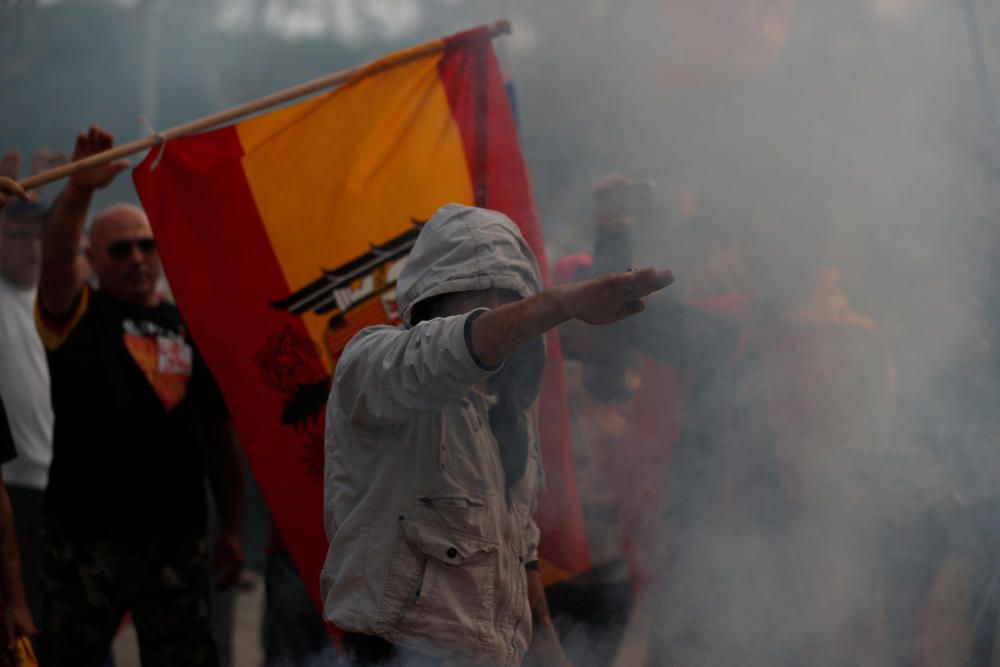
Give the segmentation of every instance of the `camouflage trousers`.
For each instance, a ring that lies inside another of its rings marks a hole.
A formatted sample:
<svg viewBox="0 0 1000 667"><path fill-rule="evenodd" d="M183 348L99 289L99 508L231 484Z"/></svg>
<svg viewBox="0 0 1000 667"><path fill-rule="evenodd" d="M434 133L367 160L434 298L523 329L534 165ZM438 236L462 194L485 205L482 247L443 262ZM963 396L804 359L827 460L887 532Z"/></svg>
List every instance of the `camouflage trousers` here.
<svg viewBox="0 0 1000 667"><path fill-rule="evenodd" d="M216 647L210 633L209 609L208 549L204 538L177 542L126 544L70 536L50 523L44 530L40 578L42 598L41 631L36 644L40 667L101 667L109 655L112 640L126 613L131 613L139 644L143 667L191 666L217 667L218 662Z"/></svg>

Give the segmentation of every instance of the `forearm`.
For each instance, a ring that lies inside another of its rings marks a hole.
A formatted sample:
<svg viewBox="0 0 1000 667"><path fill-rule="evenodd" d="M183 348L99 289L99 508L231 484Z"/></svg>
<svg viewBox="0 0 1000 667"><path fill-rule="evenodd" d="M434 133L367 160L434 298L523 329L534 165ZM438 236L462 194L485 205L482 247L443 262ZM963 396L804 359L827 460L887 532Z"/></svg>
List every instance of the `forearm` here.
<svg viewBox="0 0 1000 667"><path fill-rule="evenodd" d="M79 188L69 183L53 205L43 240L42 265L40 285L40 298L46 311L54 315L63 315L69 311L83 287L86 274L86 269L79 252L88 210L92 199L92 191Z"/></svg>
<svg viewBox="0 0 1000 667"><path fill-rule="evenodd" d="M208 475L213 496L220 519L222 533L242 534L244 508L244 485L242 471L242 459L231 423L227 417L214 421L209 427Z"/></svg>
<svg viewBox="0 0 1000 667"><path fill-rule="evenodd" d="M476 355L483 364L489 367L497 366L520 347L569 319L564 302L566 291L564 285L549 288L529 298L492 309L476 319L472 326L472 343Z"/></svg>
<svg viewBox="0 0 1000 667"><path fill-rule="evenodd" d="M548 608L540 570L536 567L528 567L526 569L528 584L528 591L529 603L532 615L532 622L536 632L541 628L552 628L552 619Z"/></svg>
<svg viewBox="0 0 1000 667"><path fill-rule="evenodd" d="M0 584L7 608L26 604L21 571L20 558L13 513L5 485L0 481L0 541Z"/></svg>
<svg viewBox="0 0 1000 667"><path fill-rule="evenodd" d="M486 311L473 322L471 333L472 351L481 363L488 368L495 367L519 348L554 327L571 319L578 319L590 324L606 325L636 314L644 309L643 297L660 290L673 282L672 272L647 269L607 274L593 279L551 287L533 296Z"/></svg>

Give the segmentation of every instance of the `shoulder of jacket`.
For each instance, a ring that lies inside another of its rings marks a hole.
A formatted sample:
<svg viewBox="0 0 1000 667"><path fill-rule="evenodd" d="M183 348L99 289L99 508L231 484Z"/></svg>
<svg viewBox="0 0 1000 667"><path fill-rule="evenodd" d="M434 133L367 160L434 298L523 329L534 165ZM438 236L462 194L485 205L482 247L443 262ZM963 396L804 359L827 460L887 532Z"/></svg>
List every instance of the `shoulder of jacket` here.
<svg viewBox="0 0 1000 667"><path fill-rule="evenodd" d="M370 354L372 349L385 344L389 341L405 334L406 330L399 327L388 325L378 325L364 328L355 334L345 346L337 362L338 375L342 368L346 369L356 361L362 360Z"/></svg>

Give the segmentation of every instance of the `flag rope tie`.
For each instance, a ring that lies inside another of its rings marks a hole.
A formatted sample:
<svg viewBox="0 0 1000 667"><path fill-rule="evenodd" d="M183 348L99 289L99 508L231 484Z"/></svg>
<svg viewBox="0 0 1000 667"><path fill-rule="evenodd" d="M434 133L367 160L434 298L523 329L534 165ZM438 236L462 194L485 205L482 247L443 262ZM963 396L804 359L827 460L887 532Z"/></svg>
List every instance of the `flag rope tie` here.
<svg viewBox="0 0 1000 667"><path fill-rule="evenodd" d="M159 147L157 155L150 165L150 171L155 170L161 161L167 139L163 133L156 131L145 116L140 113L139 118L141 123L147 131L151 137L155 138Z"/></svg>

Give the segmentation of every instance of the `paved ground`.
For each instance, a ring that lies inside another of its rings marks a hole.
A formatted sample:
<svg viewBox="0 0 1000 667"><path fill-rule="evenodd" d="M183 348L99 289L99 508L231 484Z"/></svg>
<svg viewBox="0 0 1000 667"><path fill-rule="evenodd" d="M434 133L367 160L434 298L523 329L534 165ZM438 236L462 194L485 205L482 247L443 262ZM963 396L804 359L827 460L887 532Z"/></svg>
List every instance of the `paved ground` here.
<svg viewBox="0 0 1000 667"><path fill-rule="evenodd" d="M235 605L235 631L233 667L260 667L263 663L263 655L260 642L260 626L263 609L264 596L263 582L256 574L249 574L244 577L246 583L237 594ZM140 667L139 654L133 627L129 624L118 636L113 649L117 667Z"/></svg>

